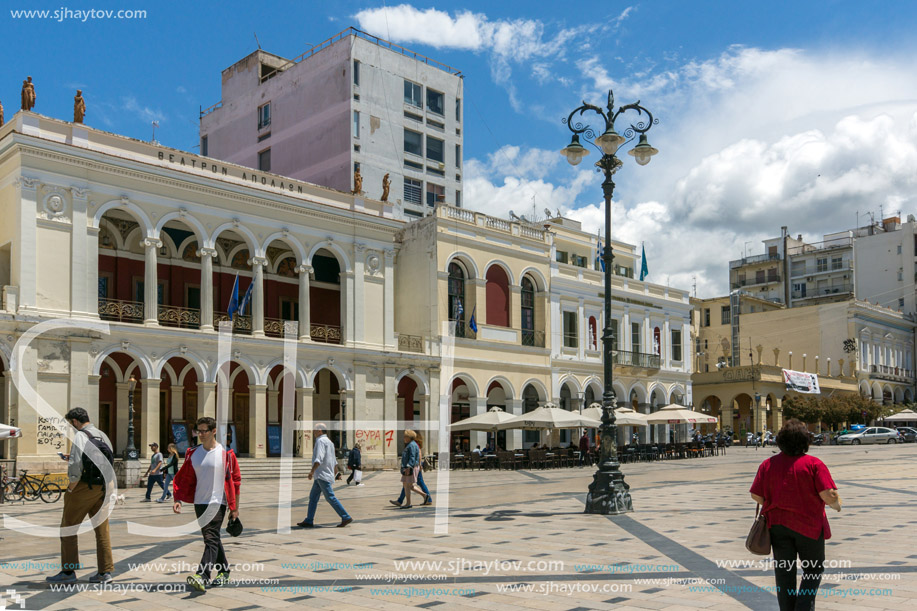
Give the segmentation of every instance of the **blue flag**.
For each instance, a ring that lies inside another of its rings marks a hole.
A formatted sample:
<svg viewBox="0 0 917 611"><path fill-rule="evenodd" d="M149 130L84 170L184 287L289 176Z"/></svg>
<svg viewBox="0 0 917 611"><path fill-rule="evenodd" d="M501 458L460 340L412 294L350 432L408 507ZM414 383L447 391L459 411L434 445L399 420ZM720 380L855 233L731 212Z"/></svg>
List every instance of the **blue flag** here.
<svg viewBox="0 0 917 611"><path fill-rule="evenodd" d="M476 305L473 309L470 319L469 323L469 327L476 333L478 329L475 317Z"/></svg>
<svg viewBox="0 0 917 611"><path fill-rule="evenodd" d="M235 314L239 309L239 278L237 273L235 278L227 310L230 320L232 321Z"/></svg>
<svg viewBox="0 0 917 611"><path fill-rule="evenodd" d="M244 316L246 307L248 306L252 296L254 281L252 280L249 285L243 298L239 306L239 314Z"/></svg>
<svg viewBox="0 0 917 611"><path fill-rule="evenodd" d="M646 258L645 247L645 243L642 247L642 262L640 276L640 280L643 281L648 274L648 268Z"/></svg>
<svg viewBox="0 0 917 611"><path fill-rule="evenodd" d="M596 264L598 269L599 265L603 273L605 270L605 262L603 258L603 254L604 252L600 237L598 239L597 243L597 247Z"/></svg>

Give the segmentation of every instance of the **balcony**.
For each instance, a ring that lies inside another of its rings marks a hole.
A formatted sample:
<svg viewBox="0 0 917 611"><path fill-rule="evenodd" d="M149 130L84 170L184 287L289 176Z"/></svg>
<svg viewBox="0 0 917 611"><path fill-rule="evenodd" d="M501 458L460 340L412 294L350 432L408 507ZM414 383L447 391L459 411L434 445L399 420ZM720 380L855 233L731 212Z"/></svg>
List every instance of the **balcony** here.
<svg viewBox="0 0 917 611"><path fill-rule="evenodd" d="M649 369L660 369L660 356L655 354L638 352L624 351L617 350L613 352L613 364L616 365L646 368Z"/></svg>
<svg viewBox="0 0 917 611"><path fill-rule="evenodd" d="M871 378L903 382L913 382L914 378L914 371L907 369L882 365L870 365Z"/></svg>
<svg viewBox="0 0 917 611"><path fill-rule="evenodd" d="M730 261L729 265L730 269L740 268L748 265L771 261L780 261L782 257L778 254L763 254L743 258L741 259Z"/></svg>
<svg viewBox="0 0 917 611"><path fill-rule="evenodd" d="M758 278L740 280L731 283L731 288L734 289L758 285L764 285L774 283L778 283L782 281L782 277L778 274L768 276L762 279L756 279Z"/></svg>
<svg viewBox="0 0 917 611"><path fill-rule="evenodd" d="M527 330L521 330L521 342L523 346L545 348L545 334L543 331Z"/></svg>
<svg viewBox="0 0 917 611"><path fill-rule="evenodd" d="M325 325L310 325L310 337L313 342L336 344L341 344L341 326Z"/></svg>
<svg viewBox="0 0 917 611"><path fill-rule="evenodd" d="M298 321L268 318L264 318L264 333L268 336L282 338L285 336L285 331L288 327L290 333L294 338L298 339L299 331L299 325Z"/></svg>
<svg viewBox="0 0 917 611"><path fill-rule="evenodd" d="M846 294L853 292L853 286L849 282L843 285L803 291L796 290L792 291L792 298L796 300L812 299L830 296L836 296L840 297Z"/></svg>
<svg viewBox="0 0 917 611"><path fill-rule="evenodd" d="M199 329L201 323L200 310L198 309L159 305L158 310L158 321L160 325L165 326L183 328Z"/></svg>
<svg viewBox="0 0 917 611"><path fill-rule="evenodd" d="M144 318L144 304L140 302L127 301L103 298L100 298L98 302L98 312L101 319L111 321L134 323L142 323Z"/></svg>
<svg viewBox="0 0 917 611"><path fill-rule="evenodd" d="M450 320L449 323L455 323L455 338L476 339L476 333L467 322L462 321Z"/></svg>
<svg viewBox="0 0 917 611"><path fill-rule="evenodd" d="M252 317L250 316L235 315L232 319L232 330L234 334L252 335ZM231 320L228 314L216 314L214 317L214 323L217 329L223 321L228 322Z"/></svg>

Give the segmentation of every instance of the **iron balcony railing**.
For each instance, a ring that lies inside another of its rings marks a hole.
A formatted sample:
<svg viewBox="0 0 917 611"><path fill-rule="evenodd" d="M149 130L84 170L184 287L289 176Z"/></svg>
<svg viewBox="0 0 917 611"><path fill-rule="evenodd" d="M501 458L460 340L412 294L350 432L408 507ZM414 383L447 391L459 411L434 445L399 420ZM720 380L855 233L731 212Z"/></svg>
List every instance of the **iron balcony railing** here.
<svg viewBox="0 0 917 611"><path fill-rule="evenodd" d="M98 311L101 319L113 321L135 323L142 323L144 319L144 304L140 302L127 301L104 298L98 299Z"/></svg>
<svg viewBox="0 0 917 611"><path fill-rule="evenodd" d="M522 330L521 335L522 345L525 346L545 348L545 334L543 331L529 330Z"/></svg>
<svg viewBox="0 0 917 611"><path fill-rule="evenodd" d="M781 282L781 277L778 273L777 275L769 275L763 278L748 278L735 281L731 283L731 288L736 289L748 286L761 285L765 284Z"/></svg>
<svg viewBox="0 0 917 611"><path fill-rule="evenodd" d="M264 318L264 331L265 335L273 337L285 337L285 328L289 327L292 335L297 338L299 333L299 325L298 321L268 318Z"/></svg>
<svg viewBox="0 0 917 611"><path fill-rule="evenodd" d="M160 325L174 327L199 329L201 324L200 309L158 305L158 321Z"/></svg>
<svg viewBox="0 0 917 611"><path fill-rule="evenodd" d="M730 261L729 265L730 269L740 268L746 265L770 261L777 261L781 260L781 255L774 253L776 254L767 254L757 255L741 258L743 259L734 260Z"/></svg>
<svg viewBox="0 0 917 611"><path fill-rule="evenodd" d="M619 351L613 352L613 364L617 365L638 367L652 369L660 369L660 356L655 354L638 352L624 351Z"/></svg>
<svg viewBox="0 0 917 611"><path fill-rule="evenodd" d="M228 314L223 313L215 316L214 324L218 329L221 322L232 320L232 329L233 333L248 335L252 335L252 320L251 316L234 315L231 320Z"/></svg>
<svg viewBox="0 0 917 611"><path fill-rule="evenodd" d="M316 325L312 324L310 327L310 337L312 341L322 343L341 344L341 327L332 325Z"/></svg>
<svg viewBox="0 0 917 611"><path fill-rule="evenodd" d="M814 289L803 291L796 290L792 291L792 299L808 299L833 295L841 295L852 292L853 288L852 284L844 284L838 286L826 287L819 289Z"/></svg>
<svg viewBox="0 0 917 611"><path fill-rule="evenodd" d="M870 372L886 379L914 379L914 372L911 370L902 368L883 365L874 365L876 364L870 366Z"/></svg>

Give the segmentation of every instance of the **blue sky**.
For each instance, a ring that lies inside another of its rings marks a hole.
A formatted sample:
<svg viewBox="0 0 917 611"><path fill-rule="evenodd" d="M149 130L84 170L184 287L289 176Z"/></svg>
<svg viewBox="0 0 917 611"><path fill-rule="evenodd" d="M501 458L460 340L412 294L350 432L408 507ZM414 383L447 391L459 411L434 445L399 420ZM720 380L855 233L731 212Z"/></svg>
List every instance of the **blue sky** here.
<svg viewBox="0 0 917 611"><path fill-rule="evenodd" d="M7 0L0 16L0 96L8 120L18 108L21 80L32 74L38 93L37 113L71 119L74 90L82 87L88 106L87 125L133 137L151 139L151 121L158 120L157 140L169 146L196 151L199 109L220 101L220 71L255 49L255 32L264 49L291 58L352 24L460 69L465 76L465 206L502 214L560 209L597 231L602 217L600 179L585 162L573 169L556 153L570 138L560 120L584 99L600 104L610 86L621 104L639 99L661 120L648 134L661 153L645 168L628 161L618 174L614 207L615 237L646 246L652 281L690 289L695 275L700 297L726 292L728 259L761 251L760 239L778 235L782 225L815 241L821 233L847 229L868 213L917 213L914 201L917 184L917 80L913 76L917 2L884 2L878 7L857 1L777 2L697 1L538 3L516 1L431 3L331 2L144 2ZM146 9L145 19L12 19L10 9Z"/></svg>

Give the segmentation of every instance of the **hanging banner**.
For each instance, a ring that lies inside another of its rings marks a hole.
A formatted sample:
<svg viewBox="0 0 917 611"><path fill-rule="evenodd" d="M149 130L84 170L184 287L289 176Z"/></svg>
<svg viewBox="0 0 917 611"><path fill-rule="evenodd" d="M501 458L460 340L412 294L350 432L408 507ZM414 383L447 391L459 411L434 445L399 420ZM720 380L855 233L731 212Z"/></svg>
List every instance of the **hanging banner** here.
<svg viewBox="0 0 917 611"><path fill-rule="evenodd" d="M820 394L818 378L817 374L814 374L783 369L783 374L786 387L786 390L807 394Z"/></svg>

